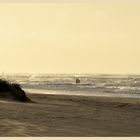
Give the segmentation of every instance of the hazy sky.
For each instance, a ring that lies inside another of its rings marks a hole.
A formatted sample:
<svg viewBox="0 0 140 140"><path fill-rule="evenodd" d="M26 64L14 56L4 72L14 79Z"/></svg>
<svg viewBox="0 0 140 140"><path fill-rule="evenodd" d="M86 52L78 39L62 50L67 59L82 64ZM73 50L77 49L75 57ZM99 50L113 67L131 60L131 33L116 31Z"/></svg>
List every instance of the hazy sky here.
<svg viewBox="0 0 140 140"><path fill-rule="evenodd" d="M16 73L16 72L51 73L140 73L140 2L134 1L136 2L124 0L125 1L116 3L112 1L110 2L87 2L82 3L78 2L66 3L51 2L41 3L0 3L0 71Z"/></svg>

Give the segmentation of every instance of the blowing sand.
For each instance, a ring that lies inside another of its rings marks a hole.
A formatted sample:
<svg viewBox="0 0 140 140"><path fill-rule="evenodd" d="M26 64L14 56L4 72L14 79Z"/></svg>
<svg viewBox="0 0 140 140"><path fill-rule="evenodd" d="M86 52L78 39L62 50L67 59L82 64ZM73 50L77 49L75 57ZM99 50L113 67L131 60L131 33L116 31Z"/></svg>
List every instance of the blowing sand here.
<svg viewBox="0 0 140 140"><path fill-rule="evenodd" d="M88 136L93 136L91 137L98 136L140 136L140 100L138 99L123 98L101 97L89 97L77 96L55 95L31 94L27 94L31 99L37 103L22 103L10 101L0 101L0 136L50 136L57 137L61 136L61 137L65 136L72 137L81 136L79 137Z"/></svg>

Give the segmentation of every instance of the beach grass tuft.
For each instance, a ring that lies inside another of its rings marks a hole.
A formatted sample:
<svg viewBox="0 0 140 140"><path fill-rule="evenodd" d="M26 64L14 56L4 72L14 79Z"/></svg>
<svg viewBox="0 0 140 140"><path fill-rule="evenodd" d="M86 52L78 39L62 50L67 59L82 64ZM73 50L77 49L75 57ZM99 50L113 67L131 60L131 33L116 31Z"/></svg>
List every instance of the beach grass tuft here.
<svg viewBox="0 0 140 140"><path fill-rule="evenodd" d="M23 102L27 102L31 101L26 95L25 91L22 89L20 84L11 82L7 80L1 79L0 80L0 98L3 99L10 99Z"/></svg>

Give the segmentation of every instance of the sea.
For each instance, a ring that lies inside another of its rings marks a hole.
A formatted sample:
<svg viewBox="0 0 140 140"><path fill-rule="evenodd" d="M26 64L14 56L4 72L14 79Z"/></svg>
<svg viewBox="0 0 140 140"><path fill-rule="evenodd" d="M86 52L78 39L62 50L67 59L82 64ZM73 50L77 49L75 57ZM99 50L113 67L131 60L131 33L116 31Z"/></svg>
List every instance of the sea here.
<svg viewBox="0 0 140 140"><path fill-rule="evenodd" d="M0 76L1 79L5 79L11 81L9 82L14 82L19 83L24 90L30 94L47 94L66 95L89 96L97 96L112 97L133 98L140 98L140 75L132 75L134 74L127 75L111 74L61 74L32 74L26 73L24 74L5 74ZM76 83L76 82L77 77L80 81L80 83Z"/></svg>

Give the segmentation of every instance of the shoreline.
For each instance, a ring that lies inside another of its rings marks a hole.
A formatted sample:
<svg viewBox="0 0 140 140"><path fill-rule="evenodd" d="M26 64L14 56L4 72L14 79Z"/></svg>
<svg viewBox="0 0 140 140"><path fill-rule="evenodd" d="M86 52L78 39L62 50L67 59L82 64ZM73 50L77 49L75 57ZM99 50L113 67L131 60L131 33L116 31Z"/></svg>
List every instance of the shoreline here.
<svg viewBox="0 0 140 140"><path fill-rule="evenodd" d="M140 100L140 94L132 93L133 94L127 93L120 93L122 94L114 93L105 92L91 91L87 91L71 90L58 90L46 89L48 90L44 89L29 89L24 88L25 91L30 94L39 94L54 95L63 95L61 96L65 95L68 96L66 95L71 96L78 96L89 97L93 98L91 97L102 97L100 98L104 97L107 98L105 97L118 98L132 98L134 99L139 98Z"/></svg>
<svg viewBox="0 0 140 140"><path fill-rule="evenodd" d="M32 97L36 97L38 96L42 97L46 96L47 98L58 99L64 99L64 100L68 99L72 99L75 100L73 99L77 100L75 99L85 100L83 99L90 101L94 101L105 102L120 103L136 104L139 105L140 103L140 99L135 97L136 98L124 97L116 97L100 96L96 96L80 95L75 95L71 94L73 95L67 94L68 95L64 94L57 94L53 93L55 94L47 93L49 94L35 93L27 93L27 97L28 95L30 98L30 95L32 99ZM57 92L56 90L55 92ZM60 90L59 92L61 92Z"/></svg>
<svg viewBox="0 0 140 140"><path fill-rule="evenodd" d="M1 102L0 111L1 109L0 120L0 136L23 136L27 137L31 136L58 137L96 137L101 136L99 137L104 137L108 136L117 137L123 136L134 137L140 136L140 103L139 99L132 99L128 98L126 99L122 98L102 97L92 97L65 95L56 95L36 94L32 94L28 93L27 96L37 103L32 103L8 102Z"/></svg>

